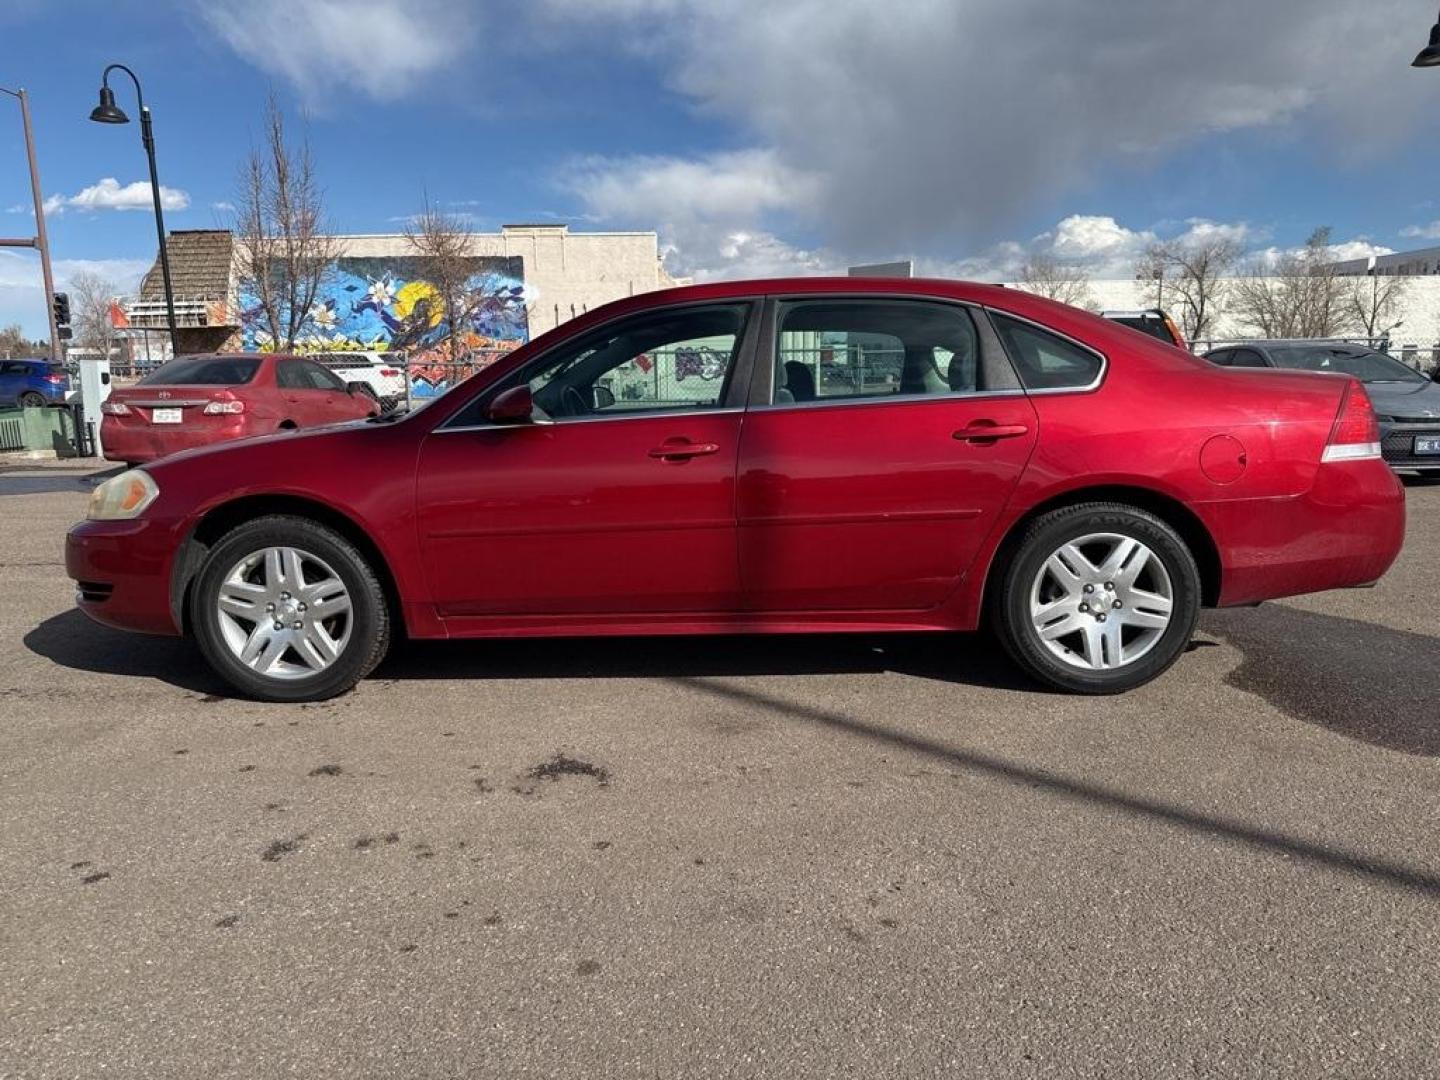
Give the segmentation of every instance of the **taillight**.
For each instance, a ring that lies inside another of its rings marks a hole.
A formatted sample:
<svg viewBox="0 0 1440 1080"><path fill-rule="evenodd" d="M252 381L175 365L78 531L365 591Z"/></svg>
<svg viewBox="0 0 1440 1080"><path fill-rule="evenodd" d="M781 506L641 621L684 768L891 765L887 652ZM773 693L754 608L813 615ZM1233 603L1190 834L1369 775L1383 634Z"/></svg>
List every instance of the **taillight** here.
<svg viewBox="0 0 1440 1080"><path fill-rule="evenodd" d="M229 401L212 401L207 404L202 412L207 415L239 414L244 412L244 402L239 400Z"/></svg>
<svg viewBox="0 0 1440 1080"><path fill-rule="evenodd" d="M385 368L386 369L380 369L379 374L383 377L396 377L402 374L401 370Z"/></svg>
<svg viewBox="0 0 1440 1080"><path fill-rule="evenodd" d="M60 385L67 382L67 377L63 375L51 374L43 377L44 382L54 385Z"/></svg>
<svg viewBox="0 0 1440 1080"><path fill-rule="evenodd" d="M124 402L120 402L107 400L101 403L101 410L102 414L116 416L123 416L131 414L131 410Z"/></svg>
<svg viewBox="0 0 1440 1080"><path fill-rule="evenodd" d="M1324 462L1376 459L1381 457L1380 432L1370 399L1361 384L1352 381L1348 385L1322 457Z"/></svg>

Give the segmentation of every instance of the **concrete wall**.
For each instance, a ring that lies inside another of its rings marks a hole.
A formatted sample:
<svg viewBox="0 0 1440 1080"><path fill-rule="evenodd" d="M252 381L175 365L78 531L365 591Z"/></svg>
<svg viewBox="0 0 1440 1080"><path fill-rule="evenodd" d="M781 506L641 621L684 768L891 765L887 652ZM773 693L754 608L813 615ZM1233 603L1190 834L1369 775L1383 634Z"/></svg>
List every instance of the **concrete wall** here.
<svg viewBox="0 0 1440 1080"><path fill-rule="evenodd" d="M1397 307L1397 312L1390 321L1403 321L1403 325L1392 334L1394 345L1411 344L1427 349L1440 340L1440 276L1410 277L1407 291ZM1096 306L1103 310L1121 310L1151 307L1155 305L1154 286L1127 279L1090 281L1090 290ZM1223 305L1213 338L1238 338L1254 336L1253 330L1225 311ZM1171 312L1179 322L1178 312Z"/></svg>

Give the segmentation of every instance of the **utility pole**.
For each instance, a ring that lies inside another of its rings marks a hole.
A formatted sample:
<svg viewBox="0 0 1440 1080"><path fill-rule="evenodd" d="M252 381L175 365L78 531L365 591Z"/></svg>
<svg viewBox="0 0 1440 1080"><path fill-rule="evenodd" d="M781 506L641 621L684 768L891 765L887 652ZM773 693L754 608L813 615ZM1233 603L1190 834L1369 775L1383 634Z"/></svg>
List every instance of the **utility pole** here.
<svg viewBox="0 0 1440 1080"><path fill-rule="evenodd" d="M45 303L49 328L49 349L51 363L58 365L64 361L54 310L55 292L44 210L44 201L40 182L27 95L25 89L11 90L0 87L0 91L18 99L21 109L36 221L36 236L17 240L0 238L0 247L31 247L39 250L45 294Z"/></svg>

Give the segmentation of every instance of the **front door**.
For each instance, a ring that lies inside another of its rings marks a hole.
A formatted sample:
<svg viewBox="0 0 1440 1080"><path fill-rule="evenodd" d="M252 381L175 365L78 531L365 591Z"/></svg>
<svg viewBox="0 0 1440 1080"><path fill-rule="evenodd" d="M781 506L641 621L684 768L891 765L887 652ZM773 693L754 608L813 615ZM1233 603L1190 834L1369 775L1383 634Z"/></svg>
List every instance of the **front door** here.
<svg viewBox="0 0 1440 1080"><path fill-rule="evenodd" d="M742 576L747 609L774 613L817 611L916 611L938 606L954 590L1012 492L1037 439L1037 415L999 351L994 335L963 306L914 300L840 299L781 301L776 309L770 391L748 413L741 448L737 509Z"/></svg>
<svg viewBox="0 0 1440 1080"><path fill-rule="evenodd" d="M418 465L417 517L426 571L441 616L734 612L740 605L734 514L735 474L748 373L752 304L742 302L684 307L626 317L557 346L487 391L426 438ZM486 422L484 407L495 394L528 381L537 405L533 423L499 426Z"/></svg>

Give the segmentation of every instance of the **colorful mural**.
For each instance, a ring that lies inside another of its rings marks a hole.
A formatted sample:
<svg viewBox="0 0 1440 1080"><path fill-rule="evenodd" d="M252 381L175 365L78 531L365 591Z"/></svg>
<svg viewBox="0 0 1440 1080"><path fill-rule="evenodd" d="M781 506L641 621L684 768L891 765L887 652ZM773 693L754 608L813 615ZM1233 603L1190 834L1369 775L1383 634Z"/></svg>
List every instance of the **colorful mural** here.
<svg viewBox="0 0 1440 1080"><path fill-rule="evenodd" d="M357 351L402 352L409 358L413 394L431 397L528 340L528 325L522 260L518 257L474 257L457 356L450 356L450 331L443 298L426 277L426 258L418 256L339 258L327 277L300 346L305 351ZM273 347L262 312L253 297L241 297L241 318L245 350L266 351Z"/></svg>

